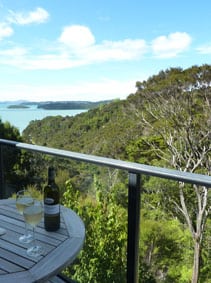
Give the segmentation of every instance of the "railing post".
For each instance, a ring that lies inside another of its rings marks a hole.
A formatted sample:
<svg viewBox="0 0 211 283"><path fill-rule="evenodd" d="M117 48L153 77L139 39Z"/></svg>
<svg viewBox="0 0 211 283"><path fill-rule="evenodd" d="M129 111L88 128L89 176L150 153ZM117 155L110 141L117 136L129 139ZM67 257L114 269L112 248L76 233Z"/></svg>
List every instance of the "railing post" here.
<svg viewBox="0 0 211 283"><path fill-rule="evenodd" d="M5 190L4 187L4 173L3 158L3 147L1 143L0 145L0 199L3 199L4 197Z"/></svg>
<svg viewBox="0 0 211 283"><path fill-rule="evenodd" d="M129 172L129 176L128 199L128 231L127 254L127 283L138 283L139 263L139 245L140 223L140 201L141 195L140 180L140 174L134 173Z"/></svg>

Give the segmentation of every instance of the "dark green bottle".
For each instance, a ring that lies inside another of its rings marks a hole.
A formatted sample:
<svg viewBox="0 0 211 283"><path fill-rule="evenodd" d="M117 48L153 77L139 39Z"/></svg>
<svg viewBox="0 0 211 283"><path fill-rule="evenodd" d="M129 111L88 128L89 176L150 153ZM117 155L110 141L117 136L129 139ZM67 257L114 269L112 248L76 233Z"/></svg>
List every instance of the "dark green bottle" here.
<svg viewBox="0 0 211 283"><path fill-rule="evenodd" d="M49 167L48 170L48 180L47 184L44 188L44 226L47 231L55 231L59 229L60 227L60 196L59 189L56 183L55 182L55 171L53 167Z"/></svg>

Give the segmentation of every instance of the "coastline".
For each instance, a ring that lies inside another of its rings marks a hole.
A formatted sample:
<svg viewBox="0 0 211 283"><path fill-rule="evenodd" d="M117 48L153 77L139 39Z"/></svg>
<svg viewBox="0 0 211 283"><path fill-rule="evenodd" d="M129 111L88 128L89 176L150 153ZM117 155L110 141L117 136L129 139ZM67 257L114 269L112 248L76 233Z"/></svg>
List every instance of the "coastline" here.
<svg viewBox="0 0 211 283"><path fill-rule="evenodd" d="M23 131L27 126L28 126L31 121L37 120L41 120L48 116L74 116L81 113L82 112L89 111L87 110L82 109L66 110L46 110L41 108L37 108L35 104L31 105L27 108L7 108L8 105L9 107L9 103L1 103L0 101L0 118L3 123L8 122L13 126L15 126L20 132L21 135ZM10 103L13 104L15 103Z"/></svg>

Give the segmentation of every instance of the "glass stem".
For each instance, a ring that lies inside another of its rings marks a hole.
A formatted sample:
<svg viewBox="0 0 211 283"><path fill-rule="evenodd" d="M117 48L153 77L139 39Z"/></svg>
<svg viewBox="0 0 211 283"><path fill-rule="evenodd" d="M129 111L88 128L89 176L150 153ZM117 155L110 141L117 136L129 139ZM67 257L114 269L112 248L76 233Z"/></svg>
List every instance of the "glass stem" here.
<svg viewBox="0 0 211 283"><path fill-rule="evenodd" d="M29 232L28 233L27 223L25 221L25 236L28 236Z"/></svg>
<svg viewBox="0 0 211 283"><path fill-rule="evenodd" d="M35 227L33 226L32 230L33 242L33 246L36 246L35 231Z"/></svg>

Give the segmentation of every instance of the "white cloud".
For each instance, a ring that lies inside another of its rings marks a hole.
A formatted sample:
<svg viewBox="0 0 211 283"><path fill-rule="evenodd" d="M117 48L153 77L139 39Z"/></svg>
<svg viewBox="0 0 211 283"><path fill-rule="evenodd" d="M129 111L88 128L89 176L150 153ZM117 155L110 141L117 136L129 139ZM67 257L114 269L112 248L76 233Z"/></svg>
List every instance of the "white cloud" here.
<svg viewBox="0 0 211 283"><path fill-rule="evenodd" d="M4 50L0 50L0 55L3 56L22 56L26 54L27 52L27 50L23 48L19 47L15 47L13 48Z"/></svg>
<svg viewBox="0 0 211 283"><path fill-rule="evenodd" d="M69 52L70 55L76 59L79 59L79 66L83 60L84 64L107 61L112 60L130 60L141 57L146 51L147 47L145 41L140 39L127 39L120 41L104 41L96 45L94 36L88 27L84 26L76 25L71 26L65 27L60 37L59 38L59 42L63 43L67 47L66 52Z"/></svg>
<svg viewBox="0 0 211 283"><path fill-rule="evenodd" d="M12 35L13 34L13 30L10 26L5 23L0 23L0 39L1 41L4 37L8 37Z"/></svg>
<svg viewBox="0 0 211 283"><path fill-rule="evenodd" d="M37 70L41 69L48 70L55 70L66 69L80 66L86 64L81 60L72 60L69 58L65 56L58 54L59 55L45 54L47 55L42 55L34 57L22 58L22 62L19 66L20 68L32 70ZM20 62L20 60L15 62L10 61L11 64L15 64Z"/></svg>
<svg viewBox="0 0 211 283"><path fill-rule="evenodd" d="M151 47L144 39L125 39L117 41L111 41L105 40L97 44L94 36L88 27L80 25L72 25L64 28L57 40L54 44L49 43L49 50L45 41L45 46L40 45L33 54L33 46L28 50L21 48L15 47L9 50L3 50L4 56L0 56L0 64L14 66L23 69L40 69L51 70L68 69L86 65L96 64L106 62L140 60L145 54L151 50L156 57L161 58L167 58L174 57L183 52L188 48L191 42L191 37L185 32L180 32L172 33L167 36L162 36L155 38L152 42Z"/></svg>
<svg viewBox="0 0 211 283"><path fill-rule="evenodd" d="M75 25L73 26L65 27L58 39L57 44L54 44L54 51L51 43L51 53L46 53L42 50L42 46L40 46L40 50L36 49L36 55L26 51L18 54L18 52L12 54L11 50L3 51L5 56L0 58L0 64L5 64L15 66L24 69L44 69L48 70L65 69L109 61L116 61L133 60L141 58L147 50L147 45L145 41L141 39L127 39L120 41L104 41L96 45L94 36L88 27L84 26ZM17 47L12 50L20 50ZM12 57L8 55L14 55Z"/></svg>
<svg viewBox="0 0 211 283"><path fill-rule="evenodd" d="M80 25L71 25L73 26L68 26L64 28L60 37L59 36L59 41L63 43L69 47L75 49L80 48L84 48L94 44L95 43L95 39L94 36L88 27Z"/></svg>
<svg viewBox="0 0 211 283"><path fill-rule="evenodd" d="M100 45L98 45L96 49L93 53L94 56L99 57L99 59L104 60L131 60L139 58L147 51L147 46L145 41L141 39L133 39L135 40L129 39L124 39L126 40L118 41L105 41Z"/></svg>
<svg viewBox="0 0 211 283"><path fill-rule="evenodd" d="M33 11L27 12L18 12L10 11L10 15L7 20L8 20L8 22L17 24L21 25L25 25L35 23L39 24L42 23L46 22L48 20L49 16L48 12L44 9L39 7Z"/></svg>
<svg viewBox="0 0 211 283"><path fill-rule="evenodd" d="M186 50L189 46L191 42L191 38L190 35L185 32L174 32L176 33L172 33L167 36L162 36L158 37L152 41L152 50L154 54L156 57L165 58L175 57L180 53Z"/></svg>
<svg viewBox="0 0 211 283"><path fill-rule="evenodd" d="M211 54L211 44L208 44L197 48L197 51L202 54Z"/></svg>

